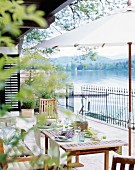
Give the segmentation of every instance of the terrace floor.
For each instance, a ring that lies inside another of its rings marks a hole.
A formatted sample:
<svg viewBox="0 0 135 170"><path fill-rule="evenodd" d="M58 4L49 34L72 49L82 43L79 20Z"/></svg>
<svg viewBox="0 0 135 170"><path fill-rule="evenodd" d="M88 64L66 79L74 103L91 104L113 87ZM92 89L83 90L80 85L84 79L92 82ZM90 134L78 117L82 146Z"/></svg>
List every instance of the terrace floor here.
<svg viewBox="0 0 135 170"><path fill-rule="evenodd" d="M118 127L112 125L108 125L108 124L91 118L86 117L89 123L89 127L91 127L93 128L103 135L107 137L107 140L115 139L119 139L124 141L128 143L128 132L126 129ZM80 162L81 162L86 166L79 168L74 168L74 170L103 170L103 164L104 166L103 159L103 154L95 154L91 155L88 155L80 156ZM21 128L25 128L26 130L33 126L33 123L34 125L36 121L35 117L33 118L27 118L27 121L26 121L19 119L17 121L17 126ZM30 133L25 140L29 146L29 147L33 148L34 145L35 147L35 143L32 132ZM135 157L135 132L132 132L132 155L134 155ZM128 146L124 146L123 149L123 155L128 155ZM114 152L110 152L110 166L111 168L112 156L115 155L117 154ZM43 148L44 145L43 141L44 143L43 137L41 138L42 144L41 142ZM64 114L60 113L60 117L63 118L63 115Z"/></svg>

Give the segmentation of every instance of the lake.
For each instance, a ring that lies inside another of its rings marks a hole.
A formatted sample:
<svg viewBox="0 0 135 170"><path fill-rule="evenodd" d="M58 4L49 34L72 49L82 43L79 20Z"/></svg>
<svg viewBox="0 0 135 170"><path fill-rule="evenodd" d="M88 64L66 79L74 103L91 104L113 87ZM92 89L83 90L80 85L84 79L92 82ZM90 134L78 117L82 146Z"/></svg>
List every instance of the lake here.
<svg viewBox="0 0 135 170"><path fill-rule="evenodd" d="M120 88L124 88L128 89L128 71L109 71L105 70L103 71L78 71L68 72L71 82L73 82L74 88L74 93L81 93L81 86L86 85L102 87L111 87ZM74 101L74 110L77 111L81 109L81 107L82 103L81 98L76 98ZM135 74L133 69L132 74L133 74L132 79L132 87L134 90L135 80ZM64 103L62 101L62 104L66 105L65 104L65 100ZM84 102L85 104L85 101Z"/></svg>
<svg viewBox="0 0 135 170"><path fill-rule="evenodd" d="M75 91L78 91L82 85L86 84L90 85L94 85L106 87L115 87L128 88L128 71L109 71L105 70L103 71L76 71L69 73L70 78L73 83L75 87ZM135 84L135 76L134 72L132 77L133 81L133 84Z"/></svg>
<svg viewBox="0 0 135 170"><path fill-rule="evenodd" d="M73 71L75 72L70 72L68 73L70 78L73 83L74 87L74 93L81 93L81 86L85 86L86 84L86 87L90 86L89 88L85 88L84 90L85 94L90 94L91 96L69 98L68 103L68 104L74 108L74 112L76 113L80 111L83 105L84 112L88 113L89 115L93 117L108 122L106 123L117 124L121 126L127 127L128 116L129 114L128 101L128 90L124 90L129 88L128 87L128 71L77 71ZM133 69L132 84L133 93L132 104L132 111L134 114L135 110L135 90L134 86L135 82L135 74ZM133 113L131 118L132 122L132 126L135 127L135 118ZM63 105L67 104L66 103L66 101L62 99L58 101ZM103 95L98 95L100 94L105 94ZM94 94L93 98L92 94Z"/></svg>

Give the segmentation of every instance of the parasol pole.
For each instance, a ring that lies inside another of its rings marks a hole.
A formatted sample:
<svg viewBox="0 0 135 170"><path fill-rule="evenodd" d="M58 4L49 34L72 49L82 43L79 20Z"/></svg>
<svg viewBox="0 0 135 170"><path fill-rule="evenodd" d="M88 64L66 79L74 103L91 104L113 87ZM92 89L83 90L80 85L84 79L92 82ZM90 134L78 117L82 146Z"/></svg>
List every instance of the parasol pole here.
<svg viewBox="0 0 135 170"><path fill-rule="evenodd" d="M128 65L129 81L129 112L128 127L128 137L129 143L128 141L129 145L129 156L131 156L131 120L132 106L132 60L131 51L131 47L132 43L130 41L128 44L129 53L129 57L128 55L129 59L127 60L129 60Z"/></svg>

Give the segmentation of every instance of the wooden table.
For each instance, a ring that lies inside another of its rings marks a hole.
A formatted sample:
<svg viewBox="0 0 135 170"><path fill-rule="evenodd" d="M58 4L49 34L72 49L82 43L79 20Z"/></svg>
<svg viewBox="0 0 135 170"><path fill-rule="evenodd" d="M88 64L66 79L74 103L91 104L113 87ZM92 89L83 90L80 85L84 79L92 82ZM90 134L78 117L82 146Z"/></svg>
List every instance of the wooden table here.
<svg viewBox="0 0 135 170"><path fill-rule="evenodd" d="M109 170L109 151L115 151L119 150L119 148L123 146L127 146L127 143L124 142L120 140L103 141L91 142L93 141L87 142L81 142L83 143L77 142L69 142L65 144L65 142L59 142L55 141L55 137L56 135L54 130L41 130L41 133L45 135L45 151L47 154L48 148L48 143L49 139L53 140L57 145L64 150L64 151L69 153L67 156L67 164L68 170L72 169L72 167L80 167L85 166L79 162L79 155L94 154L100 153L104 153L104 170ZM73 164L72 161L72 156L75 156L76 158L75 162Z"/></svg>

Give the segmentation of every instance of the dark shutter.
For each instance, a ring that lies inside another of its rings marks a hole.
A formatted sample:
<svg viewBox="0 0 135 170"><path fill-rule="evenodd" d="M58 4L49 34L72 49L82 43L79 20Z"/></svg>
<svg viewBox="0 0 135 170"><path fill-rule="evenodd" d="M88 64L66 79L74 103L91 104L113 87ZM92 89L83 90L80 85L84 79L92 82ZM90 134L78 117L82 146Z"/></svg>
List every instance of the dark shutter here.
<svg viewBox="0 0 135 170"><path fill-rule="evenodd" d="M1 94L0 101L1 99L0 103L2 103L10 105L11 109L11 111L20 111L20 102L16 99L16 95L19 91L20 87L20 72L17 72L13 74L10 78L5 81L5 85L4 90L3 89L0 93ZM6 64L4 67L4 69L8 69L12 68L15 64ZM17 55L12 55L12 57L20 57Z"/></svg>

